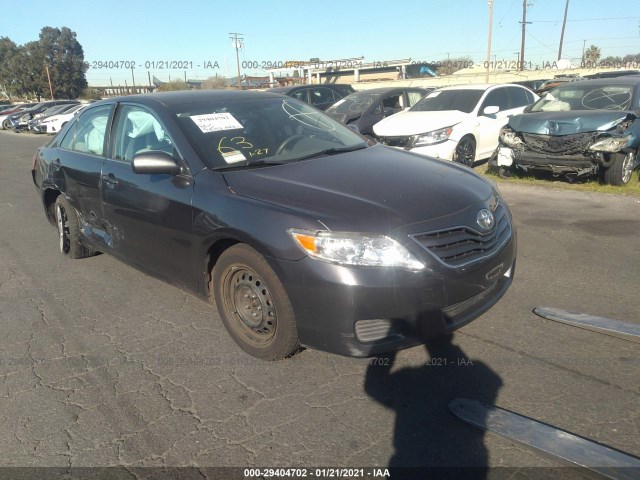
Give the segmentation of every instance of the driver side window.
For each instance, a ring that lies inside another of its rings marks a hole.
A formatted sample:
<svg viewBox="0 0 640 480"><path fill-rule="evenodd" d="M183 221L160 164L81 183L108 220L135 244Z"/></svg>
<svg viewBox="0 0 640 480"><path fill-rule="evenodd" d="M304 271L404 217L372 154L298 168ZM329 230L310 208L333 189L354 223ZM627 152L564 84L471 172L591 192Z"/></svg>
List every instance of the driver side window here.
<svg viewBox="0 0 640 480"><path fill-rule="evenodd" d="M161 124L153 114L143 108L133 105L122 105L117 116L117 124L114 148L113 158L131 163L136 154L149 151L160 151L178 158L172 141Z"/></svg>

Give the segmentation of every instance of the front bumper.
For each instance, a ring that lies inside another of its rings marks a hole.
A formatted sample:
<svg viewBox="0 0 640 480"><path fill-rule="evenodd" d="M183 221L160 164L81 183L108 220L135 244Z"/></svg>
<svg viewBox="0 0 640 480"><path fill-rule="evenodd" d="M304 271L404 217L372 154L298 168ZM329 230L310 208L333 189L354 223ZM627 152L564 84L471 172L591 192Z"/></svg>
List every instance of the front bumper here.
<svg viewBox="0 0 640 480"><path fill-rule="evenodd" d="M472 321L493 306L504 294L513 280L516 254L516 235L514 230L510 239L497 254L482 262L459 268L450 268L432 261L427 269L417 272L394 268L340 266L308 258L297 261L269 260L285 287L296 315L297 327L301 344L321 350L349 356L364 357L399 350L423 343L426 338L448 333Z"/></svg>
<svg viewBox="0 0 640 480"><path fill-rule="evenodd" d="M537 153L526 149L514 149L501 145L497 151L497 164L501 166L514 166L527 170L531 169L549 171L556 173L575 173L579 174L596 172L602 166L608 166L610 159L608 154L601 154L599 160L588 154L571 154L569 155Z"/></svg>
<svg viewBox="0 0 640 480"><path fill-rule="evenodd" d="M447 140L437 144L419 147L416 147L410 150L411 152L423 155L441 159L446 160L453 160L455 150L458 142L451 140Z"/></svg>

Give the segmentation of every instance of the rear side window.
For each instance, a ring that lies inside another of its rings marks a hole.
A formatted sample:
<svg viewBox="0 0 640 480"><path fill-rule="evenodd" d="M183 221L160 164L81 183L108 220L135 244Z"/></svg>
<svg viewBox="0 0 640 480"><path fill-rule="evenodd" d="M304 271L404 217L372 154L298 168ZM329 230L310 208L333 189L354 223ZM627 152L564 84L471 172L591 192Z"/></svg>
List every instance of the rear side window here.
<svg viewBox="0 0 640 480"><path fill-rule="evenodd" d="M111 105L105 105L99 107L93 108L81 115L78 119L68 131L62 141L59 147L83 153L88 153L102 156L104 153L104 146L108 122L112 107Z"/></svg>

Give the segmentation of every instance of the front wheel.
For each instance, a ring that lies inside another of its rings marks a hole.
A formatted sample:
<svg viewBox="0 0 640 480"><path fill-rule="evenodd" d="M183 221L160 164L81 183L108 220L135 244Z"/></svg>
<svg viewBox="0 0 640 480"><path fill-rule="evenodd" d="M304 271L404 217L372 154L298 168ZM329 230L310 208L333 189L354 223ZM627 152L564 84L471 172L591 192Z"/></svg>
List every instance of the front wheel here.
<svg viewBox="0 0 640 480"><path fill-rule="evenodd" d="M469 167L473 166L475 158L475 154L476 144L474 139L470 136L464 136L458 143L455 149L453 160Z"/></svg>
<svg viewBox="0 0 640 480"><path fill-rule="evenodd" d="M614 159L610 167L604 171L604 179L605 183L616 186L622 186L628 184L631 179L634 167L635 159L635 152L630 152L626 154L622 153L614 153Z"/></svg>
<svg viewBox="0 0 640 480"><path fill-rule="evenodd" d="M281 359L289 356L300 348L293 309L285 290L279 279L262 255L247 245L239 244L231 247L222 254L214 266L211 277L211 288L218 311L225 327L230 335L241 348L252 356L267 360Z"/></svg>

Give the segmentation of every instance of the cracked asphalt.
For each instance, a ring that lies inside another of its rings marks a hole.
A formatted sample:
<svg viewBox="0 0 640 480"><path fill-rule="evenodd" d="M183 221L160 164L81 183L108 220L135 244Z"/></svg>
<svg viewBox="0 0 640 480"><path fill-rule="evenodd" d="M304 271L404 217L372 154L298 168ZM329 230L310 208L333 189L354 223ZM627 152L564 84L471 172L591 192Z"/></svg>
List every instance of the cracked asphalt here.
<svg viewBox="0 0 640 480"><path fill-rule="evenodd" d="M486 314L456 333L452 340L406 350L389 359L350 359L307 349L285 361L269 363L251 358L234 345L211 306L199 299L137 271L106 255L73 261L58 254L56 230L46 221L29 173L35 148L46 141L46 137L0 131L0 450L0 467L83 467L108 466L146 467L179 466L297 467L475 466L508 467L528 479L533 467L554 467L561 464L497 435L481 432L461 422L448 411L448 402L457 397L482 400L640 457L640 348L638 344L538 318L530 312L534 306L556 307L636 323L640 322L640 200L629 197L512 185L499 186L513 213L518 235L519 249L515 281L503 300Z"/></svg>

